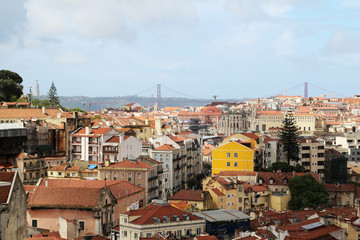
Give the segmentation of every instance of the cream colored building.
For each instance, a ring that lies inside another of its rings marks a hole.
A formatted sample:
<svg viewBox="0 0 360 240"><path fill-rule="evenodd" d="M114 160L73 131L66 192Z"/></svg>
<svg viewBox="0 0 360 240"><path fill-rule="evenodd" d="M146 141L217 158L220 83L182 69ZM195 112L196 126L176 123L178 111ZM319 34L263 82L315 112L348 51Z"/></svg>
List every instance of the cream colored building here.
<svg viewBox="0 0 360 240"><path fill-rule="evenodd" d="M164 236L168 237L172 236L178 238L182 237L184 238L188 238L200 235L201 233L205 231L205 220L203 219L169 205L166 201L156 200L144 209L135 210L131 210L123 214L120 214L120 226L112 230L112 239L132 240L136 240L142 237L152 237L159 233Z"/></svg>
<svg viewBox="0 0 360 240"><path fill-rule="evenodd" d="M259 119L259 131L263 133L267 133L269 132L269 128L281 128L283 124L283 120L285 119L286 115L285 113L278 111L262 111L258 113ZM293 116L297 126L302 132L302 134L309 135L313 133L315 129L315 126L316 118L314 113L292 113Z"/></svg>

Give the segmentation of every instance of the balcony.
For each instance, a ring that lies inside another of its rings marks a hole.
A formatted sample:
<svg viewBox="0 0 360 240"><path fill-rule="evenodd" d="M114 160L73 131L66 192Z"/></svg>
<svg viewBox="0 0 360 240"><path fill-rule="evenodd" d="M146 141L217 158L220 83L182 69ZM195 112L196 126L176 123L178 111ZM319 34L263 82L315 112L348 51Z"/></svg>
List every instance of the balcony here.
<svg viewBox="0 0 360 240"><path fill-rule="evenodd" d="M155 176L148 178L148 181L152 181L158 179L158 176Z"/></svg>

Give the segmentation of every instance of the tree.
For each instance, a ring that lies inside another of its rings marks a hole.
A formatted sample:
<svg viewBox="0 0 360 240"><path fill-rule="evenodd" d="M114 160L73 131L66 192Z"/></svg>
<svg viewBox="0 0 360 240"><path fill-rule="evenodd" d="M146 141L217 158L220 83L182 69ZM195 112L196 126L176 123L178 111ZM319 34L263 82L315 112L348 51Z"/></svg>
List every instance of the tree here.
<svg viewBox="0 0 360 240"><path fill-rule="evenodd" d="M13 101L17 99L23 94L22 89L23 91L23 87L21 84L23 80L17 73L7 70L0 70L0 101Z"/></svg>
<svg viewBox="0 0 360 240"><path fill-rule="evenodd" d="M287 161L289 165L291 160L298 162L300 160L299 155L300 146L299 141L300 131L296 125L294 118L292 114L287 114L284 119L280 134L280 139L283 145L283 149L286 155Z"/></svg>
<svg viewBox="0 0 360 240"><path fill-rule="evenodd" d="M202 188L202 180L206 177L205 174L201 173L199 174L198 174L188 179L188 181L186 183L188 188L190 189L201 190Z"/></svg>
<svg viewBox="0 0 360 240"><path fill-rule="evenodd" d="M292 171L299 172L303 172L306 170L301 165L297 164L295 167L290 165L285 162L275 162L269 167L264 170L267 172L271 172L279 170L282 172L294 172Z"/></svg>
<svg viewBox="0 0 360 240"><path fill-rule="evenodd" d="M289 184L289 188L291 193L291 199L289 203L289 208L293 210L303 209L306 207L316 208L321 207L329 206L329 197L328 193L322 184L316 181L317 180L309 174L301 176L296 176L290 180Z"/></svg>
<svg viewBox="0 0 360 240"><path fill-rule="evenodd" d="M57 90L53 81L52 84L49 90L48 94L48 98L50 102L50 106L53 107L60 107L60 102L59 98L57 94Z"/></svg>

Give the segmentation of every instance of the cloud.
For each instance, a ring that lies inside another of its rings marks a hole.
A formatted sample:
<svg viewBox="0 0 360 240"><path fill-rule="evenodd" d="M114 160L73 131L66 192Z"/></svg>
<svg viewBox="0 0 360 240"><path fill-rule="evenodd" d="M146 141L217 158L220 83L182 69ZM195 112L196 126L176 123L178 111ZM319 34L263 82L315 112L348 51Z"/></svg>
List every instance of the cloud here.
<svg viewBox="0 0 360 240"><path fill-rule="evenodd" d="M195 7L192 5L190 0L177 0L173 1L163 0L146 0L142 1L124 0L120 1L116 0L99 1L97 0L29 0L26 5L29 36L40 39L68 36L87 41L98 40L118 40L126 42L135 40L139 31L148 31L155 34L164 29L167 30L177 29L181 30L194 27L197 22L197 15Z"/></svg>
<svg viewBox="0 0 360 240"><path fill-rule="evenodd" d="M24 1L20 0L15 0L17 1L0 1L0 42L5 42L10 41L14 34L21 32L25 22L26 11L24 7Z"/></svg>
<svg viewBox="0 0 360 240"><path fill-rule="evenodd" d="M290 56L294 54L294 50L297 45L297 41L294 39L294 35L292 31L286 31L279 37L275 44L275 46L276 52L278 56Z"/></svg>
<svg viewBox="0 0 360 240"><path fill-rule="evenodd" d="M79 53L71 52L67 51L69 52L65 52L54 57L53 60L55 63L64 64L82 64L87 62L87 59L83 55Z"/></svg>

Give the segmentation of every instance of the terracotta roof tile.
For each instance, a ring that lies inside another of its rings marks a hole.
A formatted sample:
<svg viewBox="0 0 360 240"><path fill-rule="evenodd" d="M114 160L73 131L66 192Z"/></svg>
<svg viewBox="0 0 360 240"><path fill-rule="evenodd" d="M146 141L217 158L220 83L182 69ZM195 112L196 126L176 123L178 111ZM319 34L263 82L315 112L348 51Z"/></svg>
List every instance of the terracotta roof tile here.
<svg viewBox="0 0 360 240"><path fill-rule="evenodd" d="M173 200L179 200L196 201L204 201L204 195L205 193L201 190L199 190L181 189L171 197L168 199Z"/></svg>
<svg viewBox="0 0 360 240"><path fill-rule="evenodd" d="M10 185L0 186L0 203L6 203L8 198L11 187L12 182L14 178L15 174L14 172L0 172L0 182L5 182L5 184L7 183Z"/></svg>
<svg viewBox="0 0 360 240"><path fill-rule="evenodd" d="M161 146L158 146L160 147L154 149L154 150L161 151L170 151L176 148L169 144L165 144Z"/></svg>
<svg viewBox="0 0 360 240"><path fill-rule="evenodd" d="M192 220L199 220L203 219L191 214L176 208L170 205L165 206L163 205L159 205L151 204L146 207L147 208L136 210L132 210L124 214L131 216L141 216L130 223L141 225L148 224L153 224L154 222L153 217L155 217L159 218L163 221L163 216L167 216L170 218L170 222L174 222L176 221L172 215L176 215L180 217L180 221L184 221L185 220L183 214L185 214L189 216L191 221Z"/></svg>
<svg viewBox="0 0 360 240"><path fill-rule="evenodd" d="M100 197L102 189L97 188L59 187L48 187L38 186L33 194L33 195L28 204L29 207L36 207L59 208L91 208L95 207Z"/></svg>
<svg viewBox="0 0 360 240"><path fill-rule="evenodd" d="M107 167L103 167L106 168L149 168L153 167L149 164L139 161L135 162L127 160L124 160L124 161L112 164L111 164Z"/></svg>

